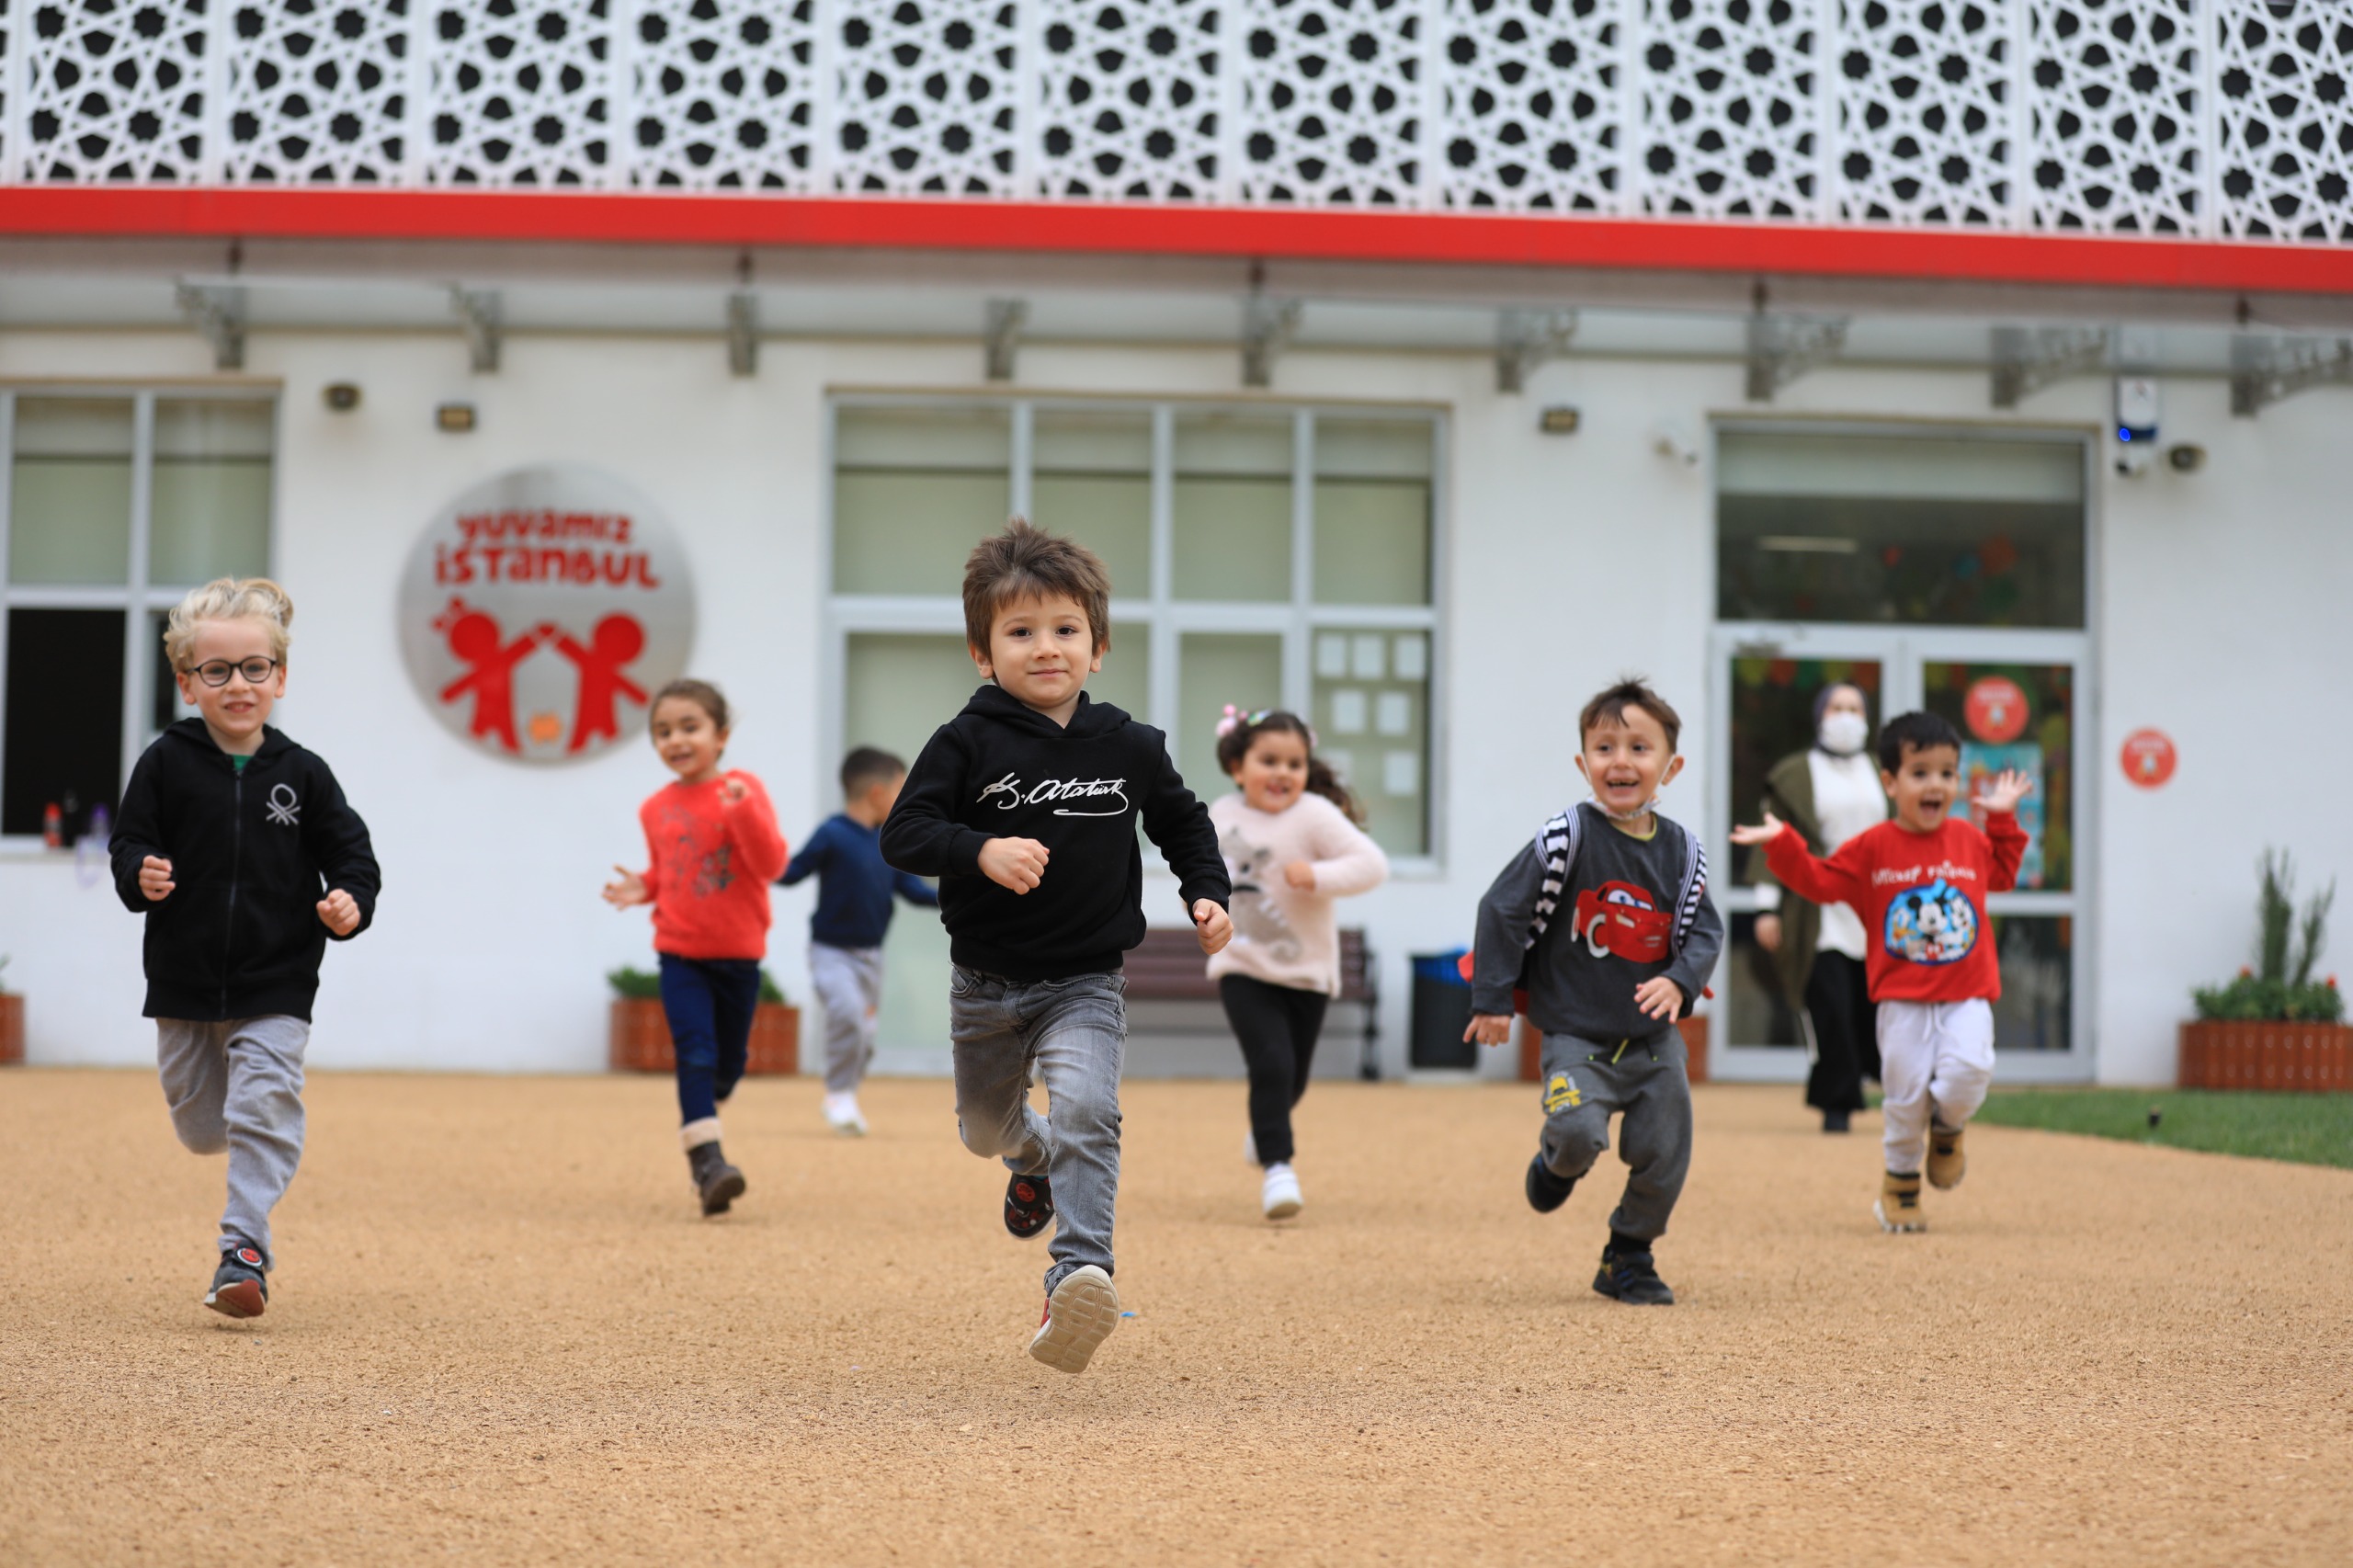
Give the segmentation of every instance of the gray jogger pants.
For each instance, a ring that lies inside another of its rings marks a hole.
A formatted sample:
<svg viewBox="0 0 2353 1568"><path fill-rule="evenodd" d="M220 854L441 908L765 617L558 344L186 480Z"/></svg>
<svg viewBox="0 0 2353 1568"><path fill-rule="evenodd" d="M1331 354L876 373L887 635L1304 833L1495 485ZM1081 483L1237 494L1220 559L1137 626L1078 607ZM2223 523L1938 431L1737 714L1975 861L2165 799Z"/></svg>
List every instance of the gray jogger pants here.
<svg viewBox="0 0 2353 1568"><path fill-rule="evenodd" d="M1091 1264L1113 1272L1112 1233L1120 1156L1119 1086L1125 1048L1124 979L1119 973L1097 973L1048 982L1017 982L954 967L950 978L950 1017L960 1134L974 1154L1001 1157L1015 1175L1047 1175L1057 1218L1045 1285L1049 1294L1068 1272ZM1039 1117L1028 1099L1033 1072L1048 1091L1049 1115Z"/></svg>
<svg viewBox="0 0 2353 1568"><path fill-rule="evenodd" d="M808 951L812 985L824 1015L825 1083L829 1093L853 1093L859 1087L873 1055L882 974L882 950L879 948L847 949L813 941Z"/></svg>
<svg viewBox="0 0 2353 1568"><path fill-rule="evenodd" d="M1651 1241L1663 1235L1688 1174L1693 1130L1686 1050L1678 1030L1669 1028L1647 1039L1603 1042L1548 1032L1542 1042L1542 1103L1546 1115L1540 1145L1545 1165L1556 1176L1571 1180L1587 1174L1608 1145L1608 1119L1613 1112L1623 1113L1620 1129L1620 1156L1631 1171L1620 1200L1608 1223L1613 1232Z"/></svg>
<svg viewBox="0 0 2353 1568"><path fill-rule="evenodd" d="M261 1250L268 1268L276 1266L268 1217L295 1175L303 1147L306 1117L301 1096L310 1025L288 1015L215 1022L158 1018L159 1074L176 1135L195 1153L228 1153L227 1194L219 1243L222 1251L243 1242Z"/></svg>

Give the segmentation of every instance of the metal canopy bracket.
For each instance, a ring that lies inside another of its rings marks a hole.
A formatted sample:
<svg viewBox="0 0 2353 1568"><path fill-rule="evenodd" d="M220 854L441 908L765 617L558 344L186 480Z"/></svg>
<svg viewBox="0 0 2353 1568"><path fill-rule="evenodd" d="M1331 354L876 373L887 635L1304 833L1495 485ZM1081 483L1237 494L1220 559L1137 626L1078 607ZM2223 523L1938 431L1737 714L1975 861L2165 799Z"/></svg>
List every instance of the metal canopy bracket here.
<svg viewBox="0 0 2353 1568"><path fill-rule="evenodd" d="M758 297L750 291L739 290L729 294L726 301L726 323L729 368L732 375L742 378L756 375L758 350Z"/></svg>
<svg viewBox="0 0 2353 1568"><path fill-rule="evenodd" d="M2264 407L2312 387L2334 383L2353 384L2353 339L2279 338L2240 336L2233 341L2232 415L2253 418Z"/></svg>
<svg viewBox="0 0 2353 1568"><path fill-rule="evenodd" d="M2016 408L2023 398L2064 378L2098 372L2114 361L2114 335L2107 327L2036 327L1995 326L1992 335L1991 399L1995 408Z"/></svg>
<svg viewBox="0 0 2353 1568"><path fill-rule="evenodd" d="M469 348L472 369L477 372L492 372L500 369L502 303L497 290L471 290L454 284L450 290L450 302L462 326Z"/></svg>
<svg viewBox="0 0 2353 1568"><path fill-rule="evenodd" d="M1850 318L1822 318L1767 312L1759 309L1747 317L1746 400L1753 402L1771 402L1777 392L1810 370L1836 358L1842 350Z"/></svg>
<svg viewBox="0 0 2353 1568"><path fill-rule="evenodd" d="M1499 393L1523 393L1528 378L1538 367L1566 353L1578 327L1578 315L1574 310L1541 311L1509 309L1499 313L1496 366L1496 389Z"/></svg>
<svg viewBox="0 0 2353 1568"><path fill-rule="evenodd" d="M1027 321L1029 308L1027 301L1019 299L990 299L986 303L986 379L993 381L1013 381L1020 333Z"/></svg>
<svg viewBox="0 0 2353 1568"><path fill-rule="evenodd" d="M202 285L181 283L176 287L176 303L192 326L211 346L217 370L236 370L244 368L246 317L245 290L235 285Z"/></svg>
<svg viewBox="0 0 2353 1568"><path fill-rule="evenodd" d="M1296 331L1302 310L1299 300L1275 300L1256 292L1245 299L1242 345L1244 385L1255 388L1270 388L1274 361L1289 346Z"/></svg>

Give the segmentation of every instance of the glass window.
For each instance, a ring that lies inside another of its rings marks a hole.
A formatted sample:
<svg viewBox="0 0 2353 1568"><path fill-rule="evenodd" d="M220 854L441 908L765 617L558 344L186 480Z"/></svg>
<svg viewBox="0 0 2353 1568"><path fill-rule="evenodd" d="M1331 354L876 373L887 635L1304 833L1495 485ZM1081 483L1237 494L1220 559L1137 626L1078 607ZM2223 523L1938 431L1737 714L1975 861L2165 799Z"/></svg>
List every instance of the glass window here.
<svg viewBox="0 0 2353 1568"><path fill-rule="evenodd" d="M1427 632L1317 628L1313 636L1313 695L1310 722L1316 728L1320 755L1347 783L1365 813L1367 831L1392 854L1418 855L1428 852L1429 792L1427 764L1431 753L1428 722L1429 641Z"/></svg>
<svg viewBox="0 0 2353 1568"><path fill-rule="evenodd" d="M1733 620L1785 620L2081 628L2086 615L2084 449L2080 442L1727 430L1718 440L1720 617Z"/></svg>
<svg viewBox="0 0 2353 1568"><path fill-rule="evenodd" d="M1295 424L1290 417L1229 415L1180 415L1176 423L1174 489L1173 593L1177 599L1283 603L1291 597L1292 505Z"/></svg>
<svg viewBox="0 0 2353 1568"><path fill-rule="evenodd" d="M1737 656L1732 660L1731 799L1734 822L1756 822L1764 802L1766 779L1781 759L1812 748L1817 735L1813 706L1826 686L1851 685L1864 692L1870 735L1875 739L1881 718L1882 665L1871 659L1807 659ZM1767 867L1761 849L1734 849L1733 883L1756 883Z"/></svg>
<svg viewBox="0 0 2353 1568"><path fill-rule="evenodd" d="M7 580L14 585L124 585L129 573L133 453L133 403L129 399L21 397L16 403Z"/></svg>
<svg viewBox="0 0 2353 1568"><path fill-rule="evenodd" d="M1039 527L1082 541L1104 561L1116 595L1131 597L1151 597L1153 437L1150 413L1040 410L1034 415L1030 484L1030 517Z"/></svg>
<svg viewBox="0 0 2353 1568"><path fill-rule="evenodd" d="M1431 597L1433 447L1428 421L1318 419L1315 427L1313 598L1322 605L1427 605Z"/></svg>
<svg viewBox="0 0 2353 1568"><path fill-rule="evenodd" d="M1283 639L1279 633L1187 633L1181 638L1179 659L1179 716L1176 727L1178 769L1194 795L1205 801L1214 800L1229 786L1216 758L1216 726L1228 703L1247 712L1283 705Z"/></svg>
<svg viewBox="0 0 2353 1568"><path fill-rule="evenodd" d="M159 399L156 403L149 579L152 584L194 585L222 575L262 575L267 562L273 452L272 404L252 400Z"/></svg>
<svg viewBox="0 0 2353 1568"><path fill-rule="evenodd" d="M958 595L966 557L978 539L1004 525L1010 505L1010 416L1004 408L948 409L853 405L836 411L833 585L837 592L897 595Z"/></svg>
<svg viewBox="0 0 2353 1568"><path fill-rule="evenodd" d="M69 837L85 829L94 806L114 810L123 775L121 717L124 687L124 610L18 608L8 610L5 735L0 735L6 760L5 786L0 788L0 834L40 835L48 807L56 805Z"/></svg>
<svg viewBox="0 0 2353 1568"><path fill-rule="evenodd" d="M1951 722L1962 735L1962 798L1973 801L1994 776L2009 769L2026 773L2035 787L2018 804L2017 821L2029 839L2017 881L2021 890L2063 891L2072 889L2072 710L2074 669L2071 665L1973 664L1928 661L1921 668L1926 709Z"/></svg>
<svg viewBox="0 0 2353 1568"><path fill-rule="evenodd" d="M2070 1046L2073 921L2069 915L1994 915L1990 920L2000 969L2002 994L1993 1005L1996 1044L2001 1051L2066 1051Z"/></svg>

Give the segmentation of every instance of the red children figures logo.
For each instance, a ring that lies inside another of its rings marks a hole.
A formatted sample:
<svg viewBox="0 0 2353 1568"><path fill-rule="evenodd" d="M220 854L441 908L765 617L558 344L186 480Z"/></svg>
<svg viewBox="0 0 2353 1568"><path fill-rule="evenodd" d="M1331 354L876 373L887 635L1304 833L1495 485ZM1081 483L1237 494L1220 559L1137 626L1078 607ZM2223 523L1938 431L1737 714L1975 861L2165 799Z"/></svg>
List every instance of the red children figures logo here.
<svg viewBox="0 0 2353 1568"><path fill-rule="evenodd" d="M593 741L619 739L618 701L621 697L643 706L648 693L621 672L645 647L644 631L633 617L615 612L601 619L585 645L554 621L543 621L509 643L494 616L455 596L434 627L446 634L449 653L468 669L438 694L443 704L456 703L471 693L474 705L469 733L490 738L508 752L519 752L514 701L515 667L544 645L572 662L579 674L568 752L578 753ZM554 738L535 723L532 739Z"/></svg>
<svg viewBox="0 0 2353 1568"><path fill-rule="evenodd" d="M635 618L617 612L600 619L593 632L590 645L584 646L553 622L544 622L534 631L574 665L578 672L578 691L569 751L579 752L592 738L619 739L616 699L622 696L640 705L647 703L647 693L620 672L644 649L644 632Z"/></svg>
<svg viewBox="0 0 2353 1568"><path fill-rule="evenodd" d="M455 703L471 691L475 702L468 733L476 737L492 736L508 752L519 751L514 715L513 683L515 666L537 648L540 639L537 630L506 645L496 618L453 595L447 611L433 622L435 629L445 633L451 655L467 666L467 673L447 685L438 695L442 704Z"/></svg>

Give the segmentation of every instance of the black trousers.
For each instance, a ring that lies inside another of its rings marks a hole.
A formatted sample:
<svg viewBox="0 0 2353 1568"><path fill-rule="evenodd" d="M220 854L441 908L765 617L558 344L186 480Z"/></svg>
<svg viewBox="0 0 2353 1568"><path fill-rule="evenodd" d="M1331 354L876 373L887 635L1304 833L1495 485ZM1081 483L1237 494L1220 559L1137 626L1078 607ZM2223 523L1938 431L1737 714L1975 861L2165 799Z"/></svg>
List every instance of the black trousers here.
<svg viewBox="0 0 2353 1568"><path fill-rule="evenodd" d="M1267 983L1249 977L1229 974L1219 979L1221 998L1245 1060L1249 1082L1249 1112L1257 1157L1262 1166L1290 1162L1296 1152L1290 1113L1306 1092L1313 1058L1329 999L1324 994Z"/></svg>
<svg viewBox="0 0 2353 1568"><path fill-rule="evenodd" d="M1805 1002L1815 1037L1816 1055L1806 1085L1805 1104L1821 1110L1851 1112L1864 1108L1863 1080L1881 1077L1874 1006L1869 996L1866 963L1836 951L1818 951L1808 979Z"/></svg>

